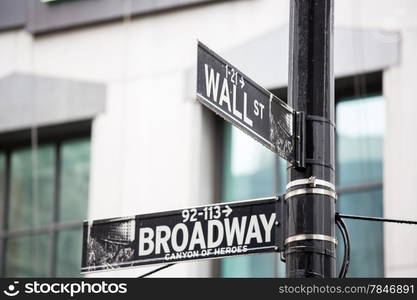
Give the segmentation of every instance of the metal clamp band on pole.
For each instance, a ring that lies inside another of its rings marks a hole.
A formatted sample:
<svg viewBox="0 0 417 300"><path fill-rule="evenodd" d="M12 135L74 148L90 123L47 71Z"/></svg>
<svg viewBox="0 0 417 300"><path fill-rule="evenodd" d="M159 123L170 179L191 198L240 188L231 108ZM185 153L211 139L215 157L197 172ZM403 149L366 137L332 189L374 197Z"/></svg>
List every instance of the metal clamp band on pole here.
<svg viewBox="0 0 417 300"><path fill-rule="evenodd" d="M337 245L337 239L331 236L320 234L301 234L297 235L291 236L286 239L284 243L285 245L289 243L298 241L307 240L319 240L324 241L331 242Z"/></svg>
<svg viewBox="0 0 417 300"><path fill-rule="evenodd" d="M335 191L335 185L328 181L320 179L316 179L315 177L309 177L311 178L300 179L289 182L286 187L287 190L295 186L302 185L310 185L310 187L315 187L318 185L322 186L327 187Z"/></svg>
<svg viewBox="0 0 417 300"><path fill-rule="evenodd" d="M318 188L301 188L303 189L299 189L291 191L285 194L285 200L286 200L292 197L305 194L318 194L332 197L333 198L336 200L337 198L337 194L334 192L326 189Z"/></svg>

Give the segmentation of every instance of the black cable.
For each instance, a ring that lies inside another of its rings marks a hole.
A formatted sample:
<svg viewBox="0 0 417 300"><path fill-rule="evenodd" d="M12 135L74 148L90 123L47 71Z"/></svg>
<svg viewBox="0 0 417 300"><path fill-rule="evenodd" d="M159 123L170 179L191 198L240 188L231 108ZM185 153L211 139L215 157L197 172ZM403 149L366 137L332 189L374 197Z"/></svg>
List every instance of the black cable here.
<svg viewBox="0 0 417 300"><path fill-rule="evenodd" d="M171 266L175 265L175 263L172 263L165 265L155 269L138 277L139 278L143 278L148 276L152 274L162 270Z"/></svg>
<svg viewBox="0 0 417 300"><path fill-rule="evenodd" d="M357 216L353 215L347 215L336 213L336 223L340 230L341 231L345 246L345 251L342 268L341 269L339 275L340 278L344 278L346 275L349 267L350 259L350 243L349 234L345 223L342 218L358 220L372 221L379 222L386 222L393 223L406 224L417 225L417 221L406 220L396 219L383 218L379 217Z"/></svg>
<svg viewBox="0 0 417 300"><path fill-rule="evenodd" d="M398 223L402 224L406 224L417 225L417 221L406 220L396 219L392 219L376 217L359 216L351 215L347 215L336 213L336 216L338 216L341 218L351 219L362 220L370 221L385 222Z"/></svg>
<svg viewBox="0 0 417 300"><path fill-rule="evenodd" d="M344 253L342 265L340 270L339 273L338 277L341 278L342 278L342 274L346 271L344 271L345 267L346 257L346 237L345 233L342 228L340 224L340 219L338 218L336 218L336 224L341 233L343 239L344 247Z"/></svg>
<svg viewBox="0 0 417 300"><path fill-rule="evenodd" d="M339 278L345 278L349 268L350 260L350 244L349 231L348 233L347 227L343 220L342 220L338 214L336 214L336 223L341 232L344 243L344 254L342 267L339 274Z"/></svg>
<svg viewBox="0 0 417 300"><path fill-rule="evenodd" d="M350 255L351 249L349 233L346 225L344 221L340 218L339 219L339 223L343 230L345 238L344 243L345 241L345 246L344 265L344 269L342 274L341 272L341 278L345 278L348 272L350 263Z"/></svg>

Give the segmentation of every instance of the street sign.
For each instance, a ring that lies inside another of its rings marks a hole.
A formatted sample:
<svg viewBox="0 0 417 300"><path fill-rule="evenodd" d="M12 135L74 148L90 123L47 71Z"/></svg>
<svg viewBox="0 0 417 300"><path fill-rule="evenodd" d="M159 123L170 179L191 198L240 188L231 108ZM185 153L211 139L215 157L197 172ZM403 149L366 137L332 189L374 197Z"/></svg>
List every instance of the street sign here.
<svg viewBox="0 0 417 300"><path fill-rule="evenodd" d="M295 114L294 110L285 103L270 92L261 87L236 68L199 41L198 46L197 79L197 99L206 106L259 142L291 163L296 163L295 150L295 142L294 127Z"/></svg>
<svg viewBox="0 0 417 300"><path fill-rule="evenodd" d="M100 220L84 223L82 264L81 269L82 273L151 264L155 264L204 259L278 251L282 242L282 235L279 220L281 211L277 197L216 204L171 211Z"/></svg>

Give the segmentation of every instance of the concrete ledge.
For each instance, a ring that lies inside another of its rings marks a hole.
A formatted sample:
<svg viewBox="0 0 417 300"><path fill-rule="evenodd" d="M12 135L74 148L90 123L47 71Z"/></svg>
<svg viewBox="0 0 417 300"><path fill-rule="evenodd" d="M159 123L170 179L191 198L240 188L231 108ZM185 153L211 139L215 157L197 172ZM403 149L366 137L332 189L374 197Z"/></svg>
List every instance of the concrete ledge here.
<svg viewBox="0 0 417 300"><path fill-rule="evenodd" d="M373 29L365 30L359 29L335 28L334 37L334 72L336 78L382 70L399 63L400 59L400 34L397 32L391 32ZM223 53L225 58L240 69L247 75L266 88L272 89L286 86L288 81L288 76L289 36L288 27L281 27L255 39Z"/></svg>
<svg viewBox="0 0 417 300"><path fill-rule="evenodd" d="M0 133L24 129L34 126L47 126L94 118L98 114L105 111L105 102L106 92L105 85L101 84L44 77L33 75L16 73L1 79L0 80Z"/></svg>

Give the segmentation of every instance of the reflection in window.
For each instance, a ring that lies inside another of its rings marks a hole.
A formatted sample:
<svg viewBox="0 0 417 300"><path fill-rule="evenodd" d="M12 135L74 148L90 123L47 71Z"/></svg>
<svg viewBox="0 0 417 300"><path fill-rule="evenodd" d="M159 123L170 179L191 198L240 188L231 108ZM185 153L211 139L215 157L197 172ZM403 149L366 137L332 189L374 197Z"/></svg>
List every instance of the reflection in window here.
<svg viewBox="0 0 417 300"><path fill-rule="evenodd" d="M51 223L53 215L54 168L54 149L52 145L40 146L36 151L26 148L16 150L11 153L11 178L9 210L8 225L8 229L24 229L46 224Z"/></svg>
<svg viewBox="0 0 417 300"><path fill-rule="evenodd" d="M57 265L56 276L61 277L78 277L80 272L81 255L82 243L82 228L67 230L60 231L58 235L57 254ZM71 255L68 254L71 253Z"/></svg>
<svg viewBox="0 0 417 300"><path fill-rule="evenodd" d="M338 103L336 107L337 131L337 170L338 178L337 182L339 191L338 210L343 213L348 214L383 217L382 195L383 153L384 117L384 98L379 96L362 99L343 101ZM383 253L383 225L379 223L350 220L346 220L351 240L352 249L350 267L348 277L380 277L384 276ZM339 248L339 260L343 254Z"/></svg>
<svg viewBox="0 0 417 300"><path fill-rule="evenodd" d="M365 182L382 182L383 139L384 129L384 103L382 97L373 97L365 99L345 101L338 103L336 108L337 120L337 148L338 168L338 186L344 186L362 184Z"/></svg>
<svg viewBox="0 0 417 300"><path fill-rule="evenodd" d="M0 243L4 245L4 256L0 257L5 267L2 275L9 277L79 276L79 270L81 258L82 222L86 216L88 196L90 151L90 138L78 138L77 139L59 140L53 143L43 144L36 147L21 147L17 148L9 147L6 153L0 152L0 197L4 197L7 183L10 191L5 200L0 203L6 210L7 228L1 228ZM10 166L7 172L6 165Z"/></svg>
<svg viewBox="0 0 417 300"><path fill-rule="evenodd" d="M274 181L275 177L274 172L275 158L273 153L257 142L231 125L227 124L225 140L225 154L226 158L225 165L225 180L223 201L243 200L252 198L267 197L273 195L275 189Z"/></svg>
<svg viewBox="0 0 417 300"><path fill-rule="evenodd" d="M351 243L351 257L348 277L381 277L384 275L383 254L383 225L377 222L373 222L349 220L345 220L349 231ZM372 216L382 216L382 189L362 192L352 192L339 195L338 206L340 211L346 214ZM339 259L343 256L342 249L339 249Z"/></svg>
<svg viewBox="0 0 417 300"><path fill-rule="evenodd" d="M49 275L50 267L50 259L51 255L50 250L50 236L46 234L40 235L29 235L20 237L10 238L7 240L6 255L6 268L8 277L44 277Z"/></svg>
<svg viewBox="0 0 417 300"><path fill-rule="evenodd" d="M90 142L86 138L81 140L73 140L62 144L61 149L61 166L60 201L60 211L59 215L60 221L72 221L86 218L88 191L90 151Z"/></svg>
<svg viewBox="0 0 417 300"><path fill-rule="evenodd" d="M225 160L224 169L224 184L222 201L224 202L257 198L262 197L268 197L275 194L276 187L276 156L260 144L229 124L225 124L224 156ZM276 254L260 254L256 255L248 255L222 259L220 263L220 277L272 277L276 276L278 260Z"/></svg>

